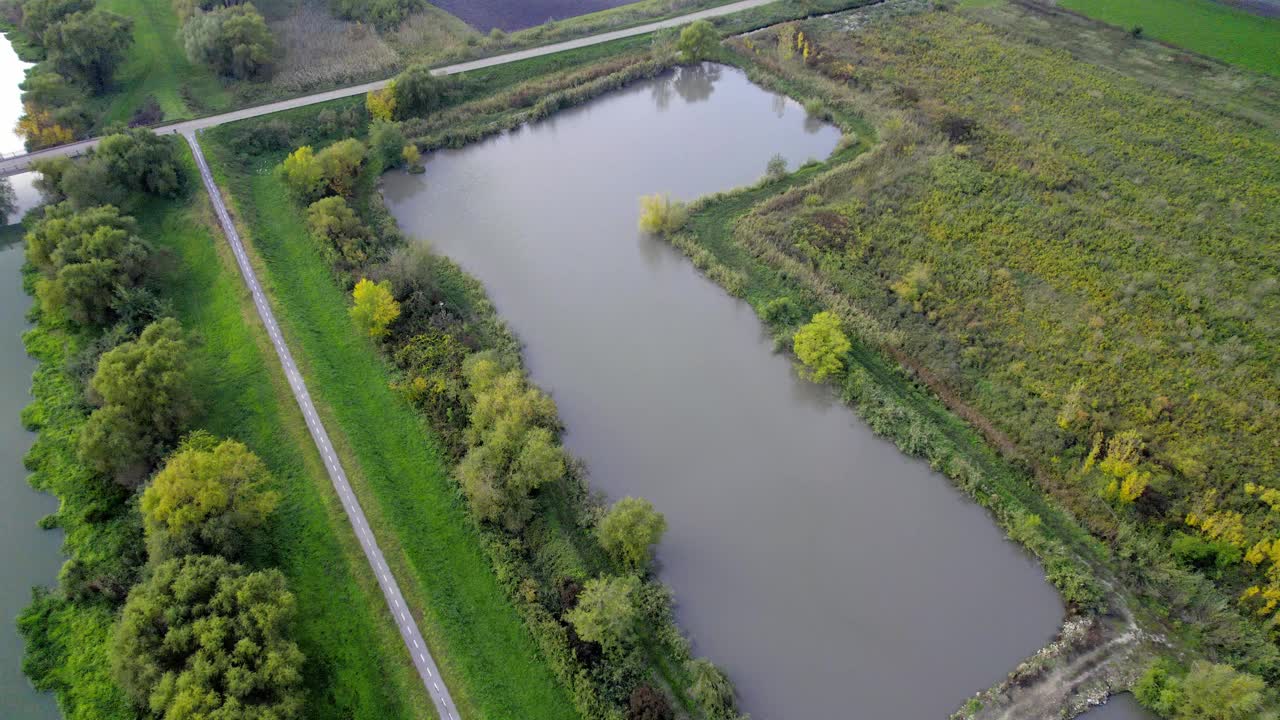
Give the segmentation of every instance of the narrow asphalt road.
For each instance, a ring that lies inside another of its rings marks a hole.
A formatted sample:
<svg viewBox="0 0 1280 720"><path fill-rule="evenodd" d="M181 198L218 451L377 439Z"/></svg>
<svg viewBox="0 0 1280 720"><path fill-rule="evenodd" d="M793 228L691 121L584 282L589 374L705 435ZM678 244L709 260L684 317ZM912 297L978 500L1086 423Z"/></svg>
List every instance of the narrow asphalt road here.
<svg viewBox="0 0 1280 720"><path fill-rule="evenodd" d="M772 3L776 0L742 0L733 3L677 17L629 28L433 69L435 75L452 75L598 44L668 28L681 26L696 20L717 17ZM388 79L314 94L157 127L153 130L161 135L177 133L188 135L192 132L227 123L365 93L385 87L391 81ZM76 156L95 146L99 139L94 138L34 152L0 159L0 178L28 171L31 161L58 156Z"/></svg>
<svg viewBox="0 0 1280 720"><path fill-rule="evenodd" d="M336 491L365 554L378 579L379 584L415 667L429 693L441 720L458 720L457 709L398 586L370 529L362 509L354 494L289 349L284 340L267 299L258 280L193 131L182 132L191 149L220 224L233 251L239 268L282 366Z"/></svg>

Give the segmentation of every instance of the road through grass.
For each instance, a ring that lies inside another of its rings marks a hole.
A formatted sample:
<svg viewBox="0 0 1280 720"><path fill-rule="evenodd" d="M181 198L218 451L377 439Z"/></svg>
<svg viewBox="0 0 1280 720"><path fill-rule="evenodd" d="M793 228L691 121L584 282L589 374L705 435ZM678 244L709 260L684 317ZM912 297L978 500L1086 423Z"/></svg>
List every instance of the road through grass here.
<svg viewBox="0 0 1280 720"><path fill-rule="evenodd" d="M194 384L203 412L196 424L218 435L242 440L270 466L283 502L270 524L264 544L253 552L253 565L278 565L298 599L297 639L306 656L307 718L354 719L430 718L435 713L416 675L340 506L240 280L225 242L212 231L212 212L202 191L188 200L153 204L138 214L143 235L174 256L167 292L184 327L195 335Z"/></svg>
<svg viewBox="0 0 1280 720"><path fill-rule="evenodd" d="M1129 29L1141 27L1145 35L1212 57L1260 72L1280 76L1280 19L1262 17L1210 0L1132 0L1125 2L1110 0L1058 0L1061 6L1114 25Z"/></svg>
<svg viewBox="0 0 1280 720"><path fill-rule="evenodd" d="M359 335L347 314L348 301L308 236L298 211L271 171L233 173L219 158L226 150L206 140L205 148L222 188L232 188L231 204L238 214L247 246L259 257L260 280L273 297L277 315L372 526L446 678L463 718L576 718L568 695L538 656L535 644L499 585L432 437L416 414L389 386L391 375L373 346Z"/></svg>

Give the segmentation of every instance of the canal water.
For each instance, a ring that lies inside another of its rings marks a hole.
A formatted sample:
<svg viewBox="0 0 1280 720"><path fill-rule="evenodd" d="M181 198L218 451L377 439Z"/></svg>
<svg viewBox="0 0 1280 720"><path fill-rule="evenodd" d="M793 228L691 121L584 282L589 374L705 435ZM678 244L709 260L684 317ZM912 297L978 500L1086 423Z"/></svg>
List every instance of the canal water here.
<svg viewBox="0 0 1280 720"><path fill-rule="evenodd" d="M612 497L643 495L665 514L670 528L658 552L661 578L676 591L678 619L701 653L725 668L738 686L744 710L758 720L916 720L945 717L974 692L997 681L1054 635L1064 607L1035 562L1005 538L986 513L926 466L873 435L828 389L798 379L787 357L776 354L753 310L698 274L682 254L636 230L639 196L658 191L686 199L754 182L778 152L790 166L829 155L840 139L836 128L808 117L797 103L753 86L738 70L705 65L634 85L516 132L428 157L425 175L394 173L384 177L387 202L407 234L428 241L482 280L500 311L522 340L532 378L554 396L567 429L566 444L590 469L592 485Z"/></svg>
<svg viewBox="0 0 1280 720"><path fill-rule="evenodd" d="M26 355L20 336L29 327L24 318L31 301L22 291L20 271L24 260L20 236L10 227L0 233L0 389L0 505L0 717L40 720L60 717L52 696L34 691L21 671L23 644L13 621L29 601L32 586L54 584L62 560L59 552L61 533L41 530L36 524L39 519L57 509L56 499L30 489L22 460L35 437L21 426L20 412L30 401L29 389L35 362ZM0 153L23 152L23 144L12 128L21 112L18 86L28 65L17 58L7 39L0 35ZM37 200L30 173L10 178L18 195L19 211L8 219L15 223Z"/></svg>

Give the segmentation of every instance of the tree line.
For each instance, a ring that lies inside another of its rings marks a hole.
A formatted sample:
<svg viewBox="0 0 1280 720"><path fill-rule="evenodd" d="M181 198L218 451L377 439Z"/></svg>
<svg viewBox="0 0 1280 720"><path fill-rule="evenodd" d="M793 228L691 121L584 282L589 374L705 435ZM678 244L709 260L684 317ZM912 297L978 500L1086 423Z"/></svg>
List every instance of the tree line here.
<svg viewBox="0 0 1280 720"><path fill-rule="evenodd" d="M56 329L86 348L73 361L89 413L81 425L66 472L87 472L99 481L93 486L102 507L117 507L124 518L137 518L144 551L120 577L104 581L91 566L72 556L53 595L40 595L19 621L30 643L29 657L42 658L40 618L59 602L89 608L105 602L117 615L108 653L112 677L140 714L158 718L223 717L288 719L301 716L303 656L290 634L297 605L278 569L253 567L245 557L280 501L267 466L243 444L198 430L189 361L192 342L164 300L164 261L141 234L137 221L122 209L153 196L174 198L189 184L177 139L137 130L109 137L80 161L57 159L36 164L46 205L29 215L25 254L41 328Z"/></svg>

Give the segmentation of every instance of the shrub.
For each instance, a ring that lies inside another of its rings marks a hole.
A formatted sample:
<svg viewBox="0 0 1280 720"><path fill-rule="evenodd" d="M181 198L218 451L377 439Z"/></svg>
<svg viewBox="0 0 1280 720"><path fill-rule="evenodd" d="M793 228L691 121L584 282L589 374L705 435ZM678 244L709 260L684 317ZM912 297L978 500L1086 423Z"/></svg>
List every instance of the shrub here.
<svg viewBox="0 0 1280 720"><path fill-rule="evenodd" d="M392 121L396 116L397 98L395 92L395 81L393 80L385 88L369 91L366 96L366 108L372 118L376 121Z"/></svg>
<svg viewBox="0 0 1280 720"><path fill-rule="evenodd" d="M766 168L766 177L772 180L776 180L785 176L787 172L787 160L780 154L775 154L768 162Z"/></svg>
<svg viewBox="0 0 1280 720"><path fill-rule="evenodd" d="M645 570L650 563L652 547L659 542L666 529L665 517L655 510L650 502L642 498L626 497L615 503L600 521L597 532L601 545L627 568L633 570Z"/></svg>
<svg viewBox="0 0 1280 720"><path fill-rule="evenodd" d="M213 554L229 557L237 556L253 531L262 526L279 501L279 494L265 488L272 480L263 462L242 444L232 440L219 442L207 433L198 432L187 438L157 474L142 496L141 509L144 516L149 553L153 563L188 554Z"/></svg>
<svg viewBox="0 0 1280 720"><path fill-rule="evenodd" d="M180 325L172 317L148 325L136 341L124 343L103 355L90 385L92 396L100 407L90 416L79 437L79 452L82 462L127 486L136 486L167 449L186 429L195 408L188 376L188 348Z"/></svg>
<svg viewBox="0 0 1280 720"><path fill-rule="evenodd" d="M365 278L357 283L352 294L354 302L349 314L370 338L384 338L388 331L388 326L400 315L400 308L390 291L390 282L375 283Z"/></svg>
<svg viewBox="0 0 1280 720"><path fill-rule="evenodd" d="M120 290L137 287L142 281L151 249L136 235L137 227L132 217L122 215L113 206L97 207L77 212L66 202L46 209L44 215L26 236L26 259L37 271L35 290L43 312L56 316L64 316L81 326L105 326L117 317L115 306Z"/></svg>
<svg viewBox="0 0 1280 720"><path fill-rule="evenodd" d="M428 65L412 65L396 77L393 83L396 110L400 117L411 117L420 116L435 110L444 103L448 87L447 81L434 75Z"/></svg>
<svg viewBox="0 0 1280 720"><path fill-rule="evenodd" d="M698 20L688 25L681 31L677 45L682 57L685 62L696 62L707 58L714 53L720 42L720 35L708 20Z"/></svg>
<svg viewBox="0 0 1280 720"><path fill-rule="evenodd" d="M666 194L643 195L640 201L641 209L639 224L641 230L648 233L668 235L673 233L683 226L688 217L686 206L680 202L671 200L670 196Z"/></svg>
<svg viewBox="0 0 1280 720"><path fill-rule="evenodd" d="M838 317L833 313L824 311L813 316L811 322L800 328L793 337L794 350L797 356L810 372L813 380L818 383L829 377L838 375L844 368L844 357L851 348L851 344L843 331Z"/></svg>
<svg viewBox="0 0 1280 720"><path fill-rule="evenodd" d="M305 658L289 636L297 605L281 573L275 570L251 572L222 558L196 555L161 563L149 579L133 589L124 608L110 648L115 678L136 703L164 717L251 717L290 720L301 716L303 699L301 667Z"/></svg>
<svg viewBox="0 0 1280 720"><path fill-rule="evenodd" d="M400 164L404 159L404 149L406 145L405 135L400 124L383 120L375 120L370 128L368 140L370 152L381 164L385 168L394 167Z"/></svg>
<svg viewBox="0 0 1280 720"><path fill-rule="evenodd" d="M565 615L578 635L585 641L599 643L616 656L633 638L637 618L636 597L641 584L635 576L613 577L605 576L587 581L578 599L577 605Z"/></svg>
<svg viewBox="0 0 1280 720"><path fill-rule="evenodd" d="M238 79L253 78L265 71L271 62L275 41L262 16L251 2L214 9L210 12L194 15L182 28L182 37L187 56L192 62L206 65L221 75Z"/></svg>
<svg viewBox="0 0 1280 720"><path fill-rule="evenodd" d="M43 43L55 67L63 74L78 78L95 93L100 93L110 85L115 71L132 42L132 19L100 9L74 13L49 28L43 35Z"/></svg>

